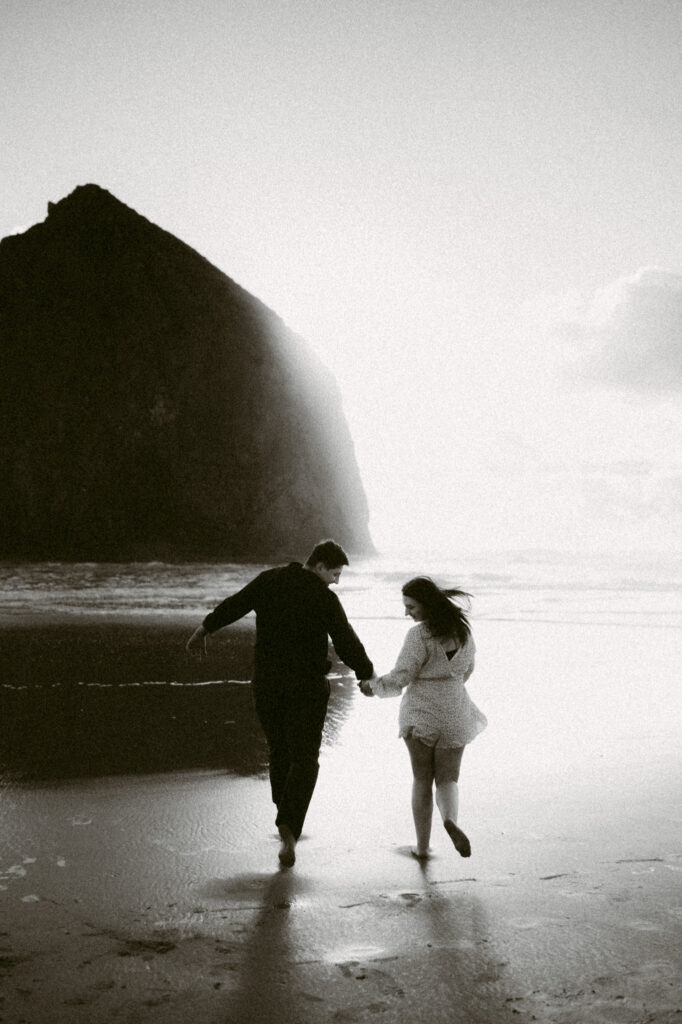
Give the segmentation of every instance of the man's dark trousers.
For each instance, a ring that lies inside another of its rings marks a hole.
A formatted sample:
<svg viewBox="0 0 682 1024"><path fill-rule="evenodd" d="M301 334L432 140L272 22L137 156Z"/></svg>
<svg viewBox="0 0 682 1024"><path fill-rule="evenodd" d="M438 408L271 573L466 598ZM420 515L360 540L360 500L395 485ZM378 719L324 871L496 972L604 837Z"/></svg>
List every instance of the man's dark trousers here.
<svg viewBox="0 0 682 1024"><path fill-rule="evenodd" d="M319 753L330 691L329 681L324 676L314 679L272 678L254 680L255 708L269 746L269 769L272 797L277 809L276 825L287 824L297 841L300 836L308 807L316 784L319 768Z"/></svg>

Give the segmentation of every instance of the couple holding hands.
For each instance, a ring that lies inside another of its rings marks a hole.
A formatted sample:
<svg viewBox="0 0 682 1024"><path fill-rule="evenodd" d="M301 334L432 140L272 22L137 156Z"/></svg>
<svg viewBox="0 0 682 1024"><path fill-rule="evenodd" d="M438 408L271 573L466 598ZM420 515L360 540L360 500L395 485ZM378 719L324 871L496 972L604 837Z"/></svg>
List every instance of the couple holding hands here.
<svg viewBox="0 0 682 1024"><path fill-rule="evenodd" d="M470 596L458 589L443 590L427 577L416 577L401 587L405 613L416 622L408 631L394 669L378 677L337 596L328 588L338 582L348 559L342 548L330 539L316 545L303 566L299 561L261 572L241 590L218 604L187 641L186 650L194 656L206 651L206 637L255 610L256 636L253 687L256 712L268 743L271 796L277 808L276 824L281 840L279 860L284 868L295 864L296 847L318 776L320 746L330 692L328 649L330 639L339 658L354 671L364 696L394 697L403 694L399 714L399 734L407 745L413 774L412 809L416 834L414 857L428 859L433 809L433 792L445 829L462 857L471 856L470 841L458 825L458 780L464 747L486 726L486 719L467 694L465 685L474 668L475 647L470 625L461 604Z"/></svg>

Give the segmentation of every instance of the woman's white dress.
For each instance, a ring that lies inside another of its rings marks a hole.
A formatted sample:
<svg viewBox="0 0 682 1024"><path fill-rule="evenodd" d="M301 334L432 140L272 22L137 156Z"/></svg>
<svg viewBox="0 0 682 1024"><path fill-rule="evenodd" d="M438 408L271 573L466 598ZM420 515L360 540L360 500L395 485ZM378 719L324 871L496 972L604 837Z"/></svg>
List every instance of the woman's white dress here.
<svg viewBox="0 0 682 1024"><path fill-rule="evenodd" d="M430 634L424 623L418 623L408 631L394 669L390 672L371 682L372 690L378 697L395 697L404 691L399 712L399 737L413 736L430 746L449 747L463 747L487 726L487 719L470 698L465 685L474 668L475 650L474 637L470 636L449 661L441 642Z"/></svg>

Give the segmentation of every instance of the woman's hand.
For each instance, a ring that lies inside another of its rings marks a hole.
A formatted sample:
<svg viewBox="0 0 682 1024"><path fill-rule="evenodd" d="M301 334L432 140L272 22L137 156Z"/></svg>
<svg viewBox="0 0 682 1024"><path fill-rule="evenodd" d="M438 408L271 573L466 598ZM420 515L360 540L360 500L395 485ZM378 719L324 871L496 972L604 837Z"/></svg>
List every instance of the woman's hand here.
<svg viewBox="0 0 682 1024"><path fill-rule="evenodd" d="M374 696L374 694L371 685L371 679L367 679L365 680L361 680L358 684L359 687L364 696L370 697ZM371 677L376 679L376 676Z"/></svg>

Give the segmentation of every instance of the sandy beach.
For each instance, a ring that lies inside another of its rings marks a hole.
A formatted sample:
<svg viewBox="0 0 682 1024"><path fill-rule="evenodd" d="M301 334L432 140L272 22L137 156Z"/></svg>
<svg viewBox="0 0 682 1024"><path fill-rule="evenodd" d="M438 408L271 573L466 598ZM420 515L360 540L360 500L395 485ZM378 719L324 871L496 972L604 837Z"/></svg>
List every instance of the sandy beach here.
<svg viewBox="0 0 682 1024"><path fill-rule="evenodd" d="M422 866L410 856L409 766L396 732L398 702L363 699L349 675L336 670L318 785L292 870L279 870L263 743L242 677L250 652L244 631L225 632L208 665L189 667L180 648L194 619L51 620L45 616L39 631L16 619L2 625L3 689L0 872L0 1020L2 1024L283 1022L431 1021L662 1024L682 1020L682 865L678 694L679 632L666 628L627 632L616 625L484 621L476 624L479 663L468 688L491 722L464 755L460 822L472 839L473 857L461 860L434 818L433 858ZM399 622L361 622L362 641L384 671L406 627ZM105 661L95 685L75 685L68 658ZM45 673L41 701L20 678L30 663ZM137 686L151 665L161 669L157 686Z"/></svg>

